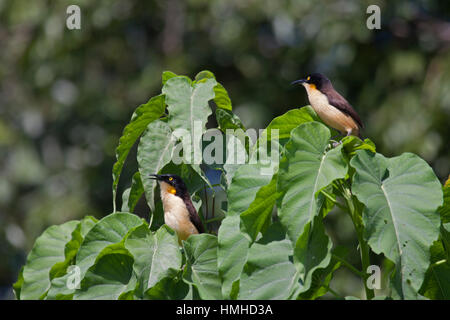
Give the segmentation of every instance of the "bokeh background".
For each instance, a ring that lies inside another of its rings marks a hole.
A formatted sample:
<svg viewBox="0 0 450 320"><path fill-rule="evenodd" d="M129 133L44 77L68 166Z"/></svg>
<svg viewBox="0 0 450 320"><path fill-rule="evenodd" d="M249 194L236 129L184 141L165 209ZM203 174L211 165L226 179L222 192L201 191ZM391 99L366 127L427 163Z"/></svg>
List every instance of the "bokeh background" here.
<svg viewBox="0 0 450 320"><path fill-rule="evenodd" d="M351 0L332 1L284 0L166 0L152 1L106 0L88 1L0 0L0 299L13 298L11 287L36 237L48 226L89 215L100 218L112 211L111 169L115 159L114 151L123 129L135 108L160 92L162 71L167 70L191 76L204 69L211 70L229 92L235 110L247 128L263 128L275 117L290 109L308 104L303 88L289 86L290 82L314 71L324 72L359 113L366 125L363 135L376 143L378 151L388 156L409 152L417 153L429 163L443 183L450 171L450 0L426 0L367 1ZM337 213L329 218L328 232L341 243L356 247L350 219ZM337 274L332 287L344 295L362 291L362 284L344 270ZM67 30L66 25L66 9L72 3L81 7L81 30ZM367 6L375 3L381 7L381 30L369 30L366 26ZM130 160L119 189L119 195L137 166ZM357 265L358 255L355 249L350 258ZM128 160L135 158L133 151Z"/></svg>

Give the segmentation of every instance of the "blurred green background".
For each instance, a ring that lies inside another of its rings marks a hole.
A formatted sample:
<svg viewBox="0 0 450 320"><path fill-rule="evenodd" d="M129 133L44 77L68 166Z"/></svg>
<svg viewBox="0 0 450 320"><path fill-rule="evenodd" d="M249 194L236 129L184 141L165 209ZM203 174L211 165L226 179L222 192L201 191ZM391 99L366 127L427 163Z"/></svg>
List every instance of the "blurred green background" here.
<svg viewBox="0 0 450 320"><path fill-rule="evenodd" d="M289 86L290 82L315 71L325 73L360 114L366 126L363 136L372 138L381 153L391 157L407 151L417 153L431 165L442 183L450 172L450 0L383 1L217 0L170 0L150 1L106 0L88 1L0 0L0 299L13 298L11 287L35 239L47 226L89 215L101 217L112 211L111 169L115 159L114 151L123 129L135 108L160 92L162 71L167 70L191 76L204 69L211 70L229 92L236 112L248 128L263 128L275 117L290 109L308 104L303 88ZM350 220L338 212L329 216L329 234L340 243L357 247ZM363 286L344 270L338 273L331 287L343 294L358 294ZM81 30L67 30L66 25L66 9L72 3L81 7ZM375 3L381 7L381 31L366 28L367 6ZM119 189L120 195L136 166L135 161L129 161ZM358 258L356 248L349 259L357 264ZM132 151L129 160L136 156Z"/></svg>

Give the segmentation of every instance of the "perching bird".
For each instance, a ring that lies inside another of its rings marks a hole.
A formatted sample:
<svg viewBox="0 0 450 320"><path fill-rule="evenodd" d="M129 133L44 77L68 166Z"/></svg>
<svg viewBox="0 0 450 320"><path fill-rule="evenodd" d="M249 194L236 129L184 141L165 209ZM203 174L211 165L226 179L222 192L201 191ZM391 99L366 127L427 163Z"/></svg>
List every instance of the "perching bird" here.
<svg viewBox="0 0 450 320"><path fill-rule="evenodd" d="M306 78L294 81L290 84L302 84L305 88L307 92L309 101L312 107L325 124L337 130L341 133L347 136L352 135L360 137L360 131L363 126L361 119L356 112L344 97L341 96L333 87L330 80L322 74L318 73L313 73Z"/></svg>
<svg viewBox="0 0 450 320"><path fill-rule="evenodd" d="M161 174L163 175L152 174L150 178L159 181L161 199L163 206L165 224L172 228L177 233L180 244L182 240L186 240L191 234L196 234L204 232L203 226L199 216L192 202L188 191L184 182L179 176L171 174Z"/></svg>

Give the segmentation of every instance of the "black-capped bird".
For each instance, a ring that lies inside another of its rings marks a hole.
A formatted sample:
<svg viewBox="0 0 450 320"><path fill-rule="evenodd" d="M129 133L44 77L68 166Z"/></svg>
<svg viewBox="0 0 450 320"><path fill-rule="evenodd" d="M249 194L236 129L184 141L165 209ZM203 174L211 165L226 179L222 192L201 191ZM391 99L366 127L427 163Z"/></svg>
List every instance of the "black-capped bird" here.
<svg viewBox="0 0 450 320"><path fill-rule="evenodd" d="M151 173L150 178L159 181L160 193L163 206L165 224L172 228L177 233L180 244L182 240L186 240L190 235L204 232L203 226L199 216L191 200L190 195L183 180L179 176L171 174L163 174L159 175Z"/></svg>
<svg viewBox="0 0 450 320"><path fill-rule="evenodd" d="M330 80L322 74L318 73L313 73L306 78L294 81L290 84L302 84L306 89L309 101L312 107L325 124L337 130L341 133L347 136L350 135L361 137L360 131L363 126L362 122L359 116L346 99L339 94L333 87Z"/></svg>

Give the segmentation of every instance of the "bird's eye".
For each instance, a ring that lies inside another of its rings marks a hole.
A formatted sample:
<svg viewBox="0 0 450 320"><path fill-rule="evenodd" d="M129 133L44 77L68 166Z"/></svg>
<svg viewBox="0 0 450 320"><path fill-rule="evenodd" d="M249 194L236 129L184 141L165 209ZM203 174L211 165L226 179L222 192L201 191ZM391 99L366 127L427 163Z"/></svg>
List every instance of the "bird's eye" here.
<svg viewBox="0 0 450 320"><path fill-rule="evenodd" d="M174 179L171 177L169 177L169 181L172 181Z"/></svg>

